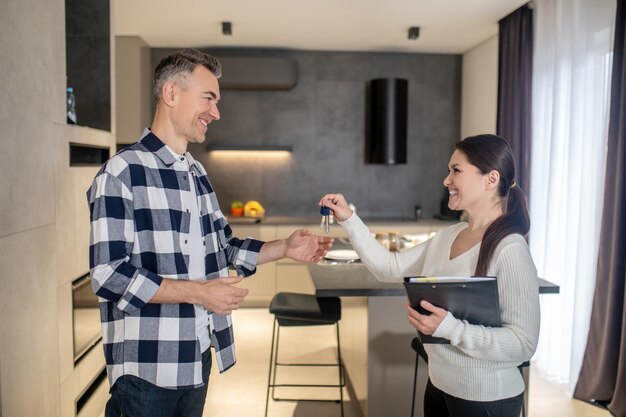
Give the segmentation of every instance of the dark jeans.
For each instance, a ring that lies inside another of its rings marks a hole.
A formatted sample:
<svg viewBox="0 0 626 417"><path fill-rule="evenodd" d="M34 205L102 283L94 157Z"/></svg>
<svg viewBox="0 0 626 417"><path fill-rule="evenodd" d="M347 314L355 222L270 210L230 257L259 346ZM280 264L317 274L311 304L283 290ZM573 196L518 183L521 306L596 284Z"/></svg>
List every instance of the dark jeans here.
<svg viewBox="0 0 626 417"><path fill-rule="evenodd" d="M156 386L140 378L129 375L122 376L115 382L111 392L111 397L106 405L105 417L202 417L207 392L208 382L211 366L211 349L209 348L202 355L202 368L204 385L198 388L184 389L167 389Z"/></svg>
<svg viewBox="0 0 626 417"><path fill-rule="evenodd" d="M445 393L434 386L429 379L426 387L424 401L424 417L431 417L518 417L520 416L523 399L523 393L517 396L501 400L486 402L464 400Z"/></svg>

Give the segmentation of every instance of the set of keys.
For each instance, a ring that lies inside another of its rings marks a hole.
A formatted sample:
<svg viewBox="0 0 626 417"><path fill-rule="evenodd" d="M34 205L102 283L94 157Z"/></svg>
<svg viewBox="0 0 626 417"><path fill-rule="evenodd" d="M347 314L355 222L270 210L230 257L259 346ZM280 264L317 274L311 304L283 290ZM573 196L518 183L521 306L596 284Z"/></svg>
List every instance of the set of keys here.
<svg viewBox="0 0 626 417"><path fill-rule="evenodd" d="M329 228L330 224L334 223L334 218L330 209L331 208L329 208L325 206L321 206L320 213L322 216L320 226L324 231L327 235L329 232Z"/></svg>

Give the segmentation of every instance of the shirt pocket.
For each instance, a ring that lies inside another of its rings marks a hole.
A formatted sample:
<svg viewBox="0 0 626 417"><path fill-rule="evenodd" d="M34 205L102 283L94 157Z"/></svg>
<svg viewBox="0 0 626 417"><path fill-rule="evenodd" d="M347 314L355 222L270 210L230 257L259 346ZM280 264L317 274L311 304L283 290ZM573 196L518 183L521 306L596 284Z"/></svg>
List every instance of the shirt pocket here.
<svg viewBox="0 0 626 417"><path fill-rule="evenodd" d="M228 224L225 219L221 216L219 216L214 213L210 213L211 231L217 235L217 241L219 245L220 249L225 249L229 238L232 233Z"/></svg>
<svg viewBox="0 0 626 417"><path fill-rule="evenodd" d="M228 267L229 263L228 258L228 244L227 244L229 237L228 231L230 228L224 218L213 213L209 213L210 221L210 239L217 245L213 248L216 256L217 268L220 270Z"/></svg>

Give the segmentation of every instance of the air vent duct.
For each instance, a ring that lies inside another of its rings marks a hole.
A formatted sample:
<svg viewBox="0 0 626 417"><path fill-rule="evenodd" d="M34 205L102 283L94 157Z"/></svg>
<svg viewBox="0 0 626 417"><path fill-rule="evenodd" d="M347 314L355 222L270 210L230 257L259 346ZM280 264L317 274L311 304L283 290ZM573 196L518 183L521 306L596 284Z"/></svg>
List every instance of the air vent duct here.
<svg viewBox="0 0 626 417"><path fill-rule="evenodd" d="M366 162L372 164L406 164L407 142L407 118L408 84L407 79L375 79L370 82L369 97L369 105L368 130L366 136Z"/></svg>

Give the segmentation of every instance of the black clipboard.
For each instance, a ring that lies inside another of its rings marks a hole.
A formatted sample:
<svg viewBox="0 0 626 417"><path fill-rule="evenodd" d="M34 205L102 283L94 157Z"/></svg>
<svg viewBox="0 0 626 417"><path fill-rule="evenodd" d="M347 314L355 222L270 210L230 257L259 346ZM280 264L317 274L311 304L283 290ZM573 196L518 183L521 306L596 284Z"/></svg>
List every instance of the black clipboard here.
<svg viewBox="0 0 626 417"><path fill-rule="evenodd" d="M470 323L490 327L501 327L497 279L493 277L404 277L404 284L411 307L415 309L421 314L431 314L420 306L421 300L426 300L432 304L450 311L457 319L466 320ZM450 342L446 339L435 337L418 332L422 343L432 343L445 344Z"/></svg>

